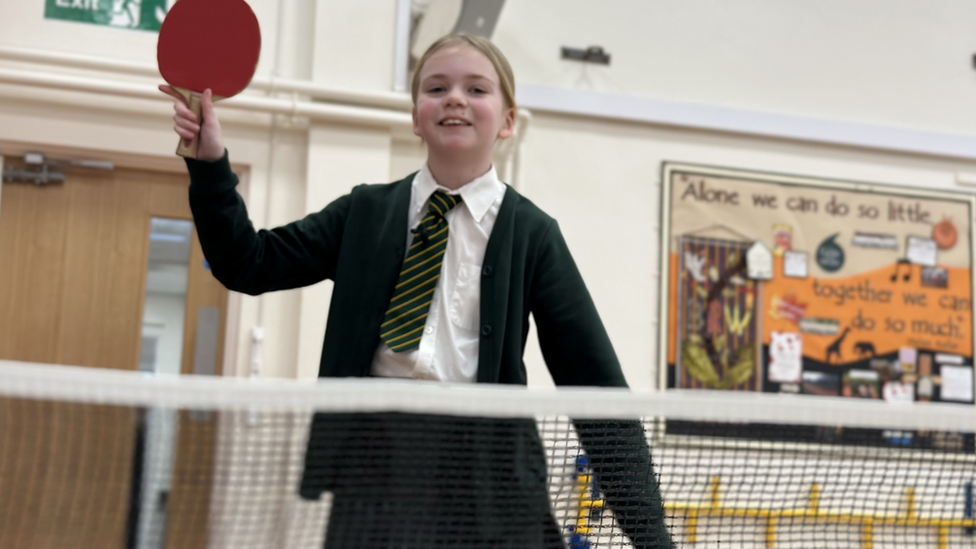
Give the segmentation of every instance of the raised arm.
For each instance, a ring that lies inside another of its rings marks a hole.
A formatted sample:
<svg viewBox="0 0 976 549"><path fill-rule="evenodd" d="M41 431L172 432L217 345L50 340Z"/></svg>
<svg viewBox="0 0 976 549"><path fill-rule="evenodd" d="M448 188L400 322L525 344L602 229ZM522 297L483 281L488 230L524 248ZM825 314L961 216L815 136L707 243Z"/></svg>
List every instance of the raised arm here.
<svg viewBox="0 0 976 549"><path fill-rule="evenodd" d="M229 289L253 295L269 291L302 287L334 277L351 196L347 195L336 200L323 209L300 220L274 229L255 231L242 197L234 190L239 180L231 170L226 152L217 162L186 160L192 181L189 192L191 210L203 250L215 277Z"/></svg>
<svg viewBox="0 0 976 549"><path fill-rule="evenodd" d="M229 289L253 295L269 291L301 287L334 277L346 218L351 199L348 195L338 199L322 210L296 222L275 229L255 231L242 198L236 190L238 179L231 169L210 90L205 91L201 100L201 120L188 108L184 97L169 86L161 85L159 90L174 98L174 131L186 141L200 134L197 160L186 159L191 181L189 192L190 205L203 251L215 277Z"/></svg>

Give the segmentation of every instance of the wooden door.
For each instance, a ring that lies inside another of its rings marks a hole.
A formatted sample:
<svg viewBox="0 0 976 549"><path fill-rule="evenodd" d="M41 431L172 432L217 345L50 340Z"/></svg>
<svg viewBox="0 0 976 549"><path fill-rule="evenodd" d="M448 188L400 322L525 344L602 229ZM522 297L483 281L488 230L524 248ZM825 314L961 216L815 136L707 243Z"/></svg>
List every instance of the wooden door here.
<svg viewBox="0 0 976 549"><path fill-rule="evenodd" d="M177 450L174 463L172 486L167 506L166 549L206 549L210 506L215 464L218 417L216 413L202 413L184 410L179 412ZM187 305L182 366L184 374L194 373L194 353L197 343L199 312L204 308L216 308L221 311L219 333L225 333L227 292L210 274L206 267L202 250L198 240L194 238L192 243L187 296ZM216 352L216 368L219 376L223 347L218 345Z"/></svg>
<svg viewBox="0 0 976 549"><path fill-rule="evenodd" d="M9 360L131 370L138 368L151 217L190 219L186 176L130 169L103 172L67 168L65 183L41 186L25 183L3 183L0 205L0 360ZM0 547L103 548L124 547L132 518L132 487L137 415L134 409L0 398L0 494ZM185 325L183 372L191 372L196 310L203 305L220 307L222 341L227 292L207 273L194 235ZM186 482L186 470L194 471L192 482L209 486L215 419L181 430L180 443L194 452L177 449L175 483ZM174 513L170 528L179 529L181 517ZM6 167L18 167L17 161L7 158ZM170 503L179 505L179 495Z"/></svg>

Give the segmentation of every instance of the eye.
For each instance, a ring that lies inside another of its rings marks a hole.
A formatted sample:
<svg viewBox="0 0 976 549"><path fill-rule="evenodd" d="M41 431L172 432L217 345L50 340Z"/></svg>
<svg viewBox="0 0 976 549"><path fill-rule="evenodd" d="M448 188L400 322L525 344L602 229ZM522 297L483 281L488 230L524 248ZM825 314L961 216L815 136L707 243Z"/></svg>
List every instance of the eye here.
<svg viewBox="0 0 976 549"><path fill-rule="evenodd" d="M433 86L432 86L427 89L427 93L438 93L443 91L444 90L443 86L437 85Z"/></svg>

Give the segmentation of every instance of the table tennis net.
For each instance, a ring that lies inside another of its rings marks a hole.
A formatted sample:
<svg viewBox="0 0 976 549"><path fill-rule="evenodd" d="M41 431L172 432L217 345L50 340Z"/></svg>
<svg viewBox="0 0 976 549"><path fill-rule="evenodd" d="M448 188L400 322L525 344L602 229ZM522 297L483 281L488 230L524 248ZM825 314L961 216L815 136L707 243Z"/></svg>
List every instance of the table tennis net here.
<svg viewBox="0 0 976 549"><path fill-rule="evenodd" d="M720 392L662 393L600 389L533 390L369 379L310 382L180 377L146 377L136 373L0 362L0 548L274 548L521 547L622 548L628 547L791 548L974 547L972 485L976 470L972 408L946 405L900 406L857 399L787 397Z"/></svg>

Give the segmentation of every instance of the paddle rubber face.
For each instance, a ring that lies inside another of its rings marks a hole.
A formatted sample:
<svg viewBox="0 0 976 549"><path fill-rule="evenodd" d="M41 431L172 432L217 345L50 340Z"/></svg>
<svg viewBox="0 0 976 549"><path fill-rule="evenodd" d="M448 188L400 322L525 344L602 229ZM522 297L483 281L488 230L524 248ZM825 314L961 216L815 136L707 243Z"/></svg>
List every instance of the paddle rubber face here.
<svg viewBox="0 0 976 549"><path fill-rule="evenodd" d="M244 0L179 0L172 6L161 25L157 47L157 60L161 75L171 86L200 93L209 87L215 96L229 97L237 94L247 86L254 74L260 53L260 31L257 18Z"/></svg>

